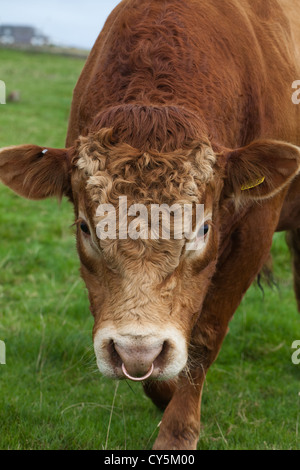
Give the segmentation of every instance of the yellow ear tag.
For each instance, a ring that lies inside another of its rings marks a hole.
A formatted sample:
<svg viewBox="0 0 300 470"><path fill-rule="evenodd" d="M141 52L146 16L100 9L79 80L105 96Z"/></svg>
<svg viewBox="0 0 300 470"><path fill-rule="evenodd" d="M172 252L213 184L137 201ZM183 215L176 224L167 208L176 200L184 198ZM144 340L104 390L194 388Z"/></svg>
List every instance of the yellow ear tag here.
<svg viewBox="0 0 300 470"><path fill-rule="evenodd" d="M260 185L265 181L265 177L263 177L253 182L243 185L241 188L242 191L248 190L256 187Z"/></svg>

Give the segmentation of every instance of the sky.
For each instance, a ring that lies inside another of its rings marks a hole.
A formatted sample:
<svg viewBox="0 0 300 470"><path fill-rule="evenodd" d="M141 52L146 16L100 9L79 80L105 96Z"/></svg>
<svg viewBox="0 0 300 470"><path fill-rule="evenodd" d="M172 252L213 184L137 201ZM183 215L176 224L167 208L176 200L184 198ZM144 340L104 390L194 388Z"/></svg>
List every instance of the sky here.
<svg viewBox="0 0 300 470"><path fill-rule="evenodd" d="M64 46L73 46L88 49L92 47L106 20L110 13L121 0L0 0L0 25L5 24L34 26L39 29L42 33L50 38L51 43Z"/></svg>

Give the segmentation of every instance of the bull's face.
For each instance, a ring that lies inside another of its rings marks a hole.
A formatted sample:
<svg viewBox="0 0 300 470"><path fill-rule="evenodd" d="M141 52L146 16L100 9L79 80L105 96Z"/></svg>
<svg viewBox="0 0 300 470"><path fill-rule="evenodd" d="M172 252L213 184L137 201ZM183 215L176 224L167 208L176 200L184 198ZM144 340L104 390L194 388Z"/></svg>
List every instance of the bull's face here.
<svg viewBox="0 0 300 470"><path fill-rule="evenodd" d="M299 171L299 148L286 143L273 141L259 141L239 150L223 152L217 157L208 144L191 144L189 148L165 154L139 151L125 144L111 142L109 131L103 130L97 134L79 140L77 147L67 150L57 150L34 146L9 147L0 151L0 179L21 196L33 199L66 195L74 204L78 229L77 242L82 274L89 292L91 310L95 319L94 342L99 369L108 376L141 379L147 377L166 379L178 375L187 365L191 335L196 321L201 321L201 308L210 282L216 268L220 230L219 217L228 198L247 204L253 201L270 197L286 186ZM178 237L178 225L174 216L170 225L170 237L163 237L163 227L156 228L156 236L141 236L151 225L151 206L164 204L180 206L191 205L194 212L198 203L204 206L204 212L199 219L192 218L184 231L184 236ZM130 212L126 224L133 223L135 236L128 236L129 224L124 231L124 216L120 217L120 198L126 198L128 209L134 204L140 204L149 216L148 222L140 218L138 224ZM116 228L108 237L103 236L103 221L112 212L121 222ZM187 249L190 242L195 244L193 249Z"/></svg>
<svg viewBox="0 0 300 470"><path fill-rule="evenodd" d="M215 156L210 146L194 145L191 149L170 154L144 153L123 144L117 145L109 144L108 131L104 131L95 138L82 138L78 148L72 184L75 201L78 230L77 240L82 274L89 292L91 310L95 319L94 342L98 365L101 372L112 377L124 377L143 378L150 372L152 378L166 379L178 375L186 365L188 356L188 347L192 329L199 315L209 282L213 274L218 250L217 210L221 185ZM155 220L155 210L162 209L162 215ZM198 217L187 218L189 210L191 215L198 213ZM177 208L177 212L170 214L168 208ZM133 218L133 211L139 214L137 218Z"/></svg>

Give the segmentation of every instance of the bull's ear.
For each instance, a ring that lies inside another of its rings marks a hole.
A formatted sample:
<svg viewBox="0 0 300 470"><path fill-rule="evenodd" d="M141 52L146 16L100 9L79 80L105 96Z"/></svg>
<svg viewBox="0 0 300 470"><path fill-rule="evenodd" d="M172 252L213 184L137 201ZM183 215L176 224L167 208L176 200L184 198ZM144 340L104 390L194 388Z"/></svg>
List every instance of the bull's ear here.
<svg viewBox="0 0 300 470"><path fill-rule="evenodd" d="M70 173L70 160L68 151L65 149L55 149L29 145L4 148L0 149L0 180L18 194L23 197L36 200L43 199L48 197L55 196L60 198L64 195L70 197L71 192Z"/></svg>
<svg viewBox="0 0 300 470"><path fill-rule="evenodd" d="M226 156L226 172L227 176L225 180L224 192L226 196L233 197L238 201L242 202L250 199L257 200L270 198L290 183L292 179L299 173L300 167L300 148L294 145L280 141L270 140L260 140L254 142L247 146L227 153Z"/></svg>

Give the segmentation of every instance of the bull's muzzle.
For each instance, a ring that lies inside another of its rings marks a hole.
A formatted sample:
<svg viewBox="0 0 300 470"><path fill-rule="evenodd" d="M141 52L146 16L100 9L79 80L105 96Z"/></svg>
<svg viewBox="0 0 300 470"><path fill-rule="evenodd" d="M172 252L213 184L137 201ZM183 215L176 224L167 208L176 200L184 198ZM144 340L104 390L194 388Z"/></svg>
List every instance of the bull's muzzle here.
<svg viewBox="0 0 300 470"><path fill-rule="evenodd" d="M185 339L177 329L173 328L168 329L168 335L161 331L147 330L142 332L145 334L136 334L128 333L128 328L122 330L118 330L114 327L107 327L98 330L94 339L94 344L98 367L104 375L119 379L126 378L135 381L143 381L147 379L159 379L164 380L177 376L186 365L187 357L187 348Z"/></svg>
<svg viewBox="0 0 300 470"><path fill-rule="evenodd" d="M168 346L166 342L154 340L139 336L128 335L124 336L120 336L116 339L112 339L107 346L107 351L110 358L110 361L115 370L122 374L122 376L134 381L143 381L152 376L154 377L158 376L161 370L163 369L166 358L166 353Z"/></svg>
<svg viewBox="0 0 300 470"><path fill-rule="evenodd" d="M162 365L163 359L164 358L160 356L164 348L164 344L142 346L144 345L137 345L134 338L127 338L122 345L120 340L114 344L114 348L119 357L122 362L122 371L125 377L135 381L141 381L150 377L153 373L155 369ZM115 355L115 360L118 359Z"/></svg>

